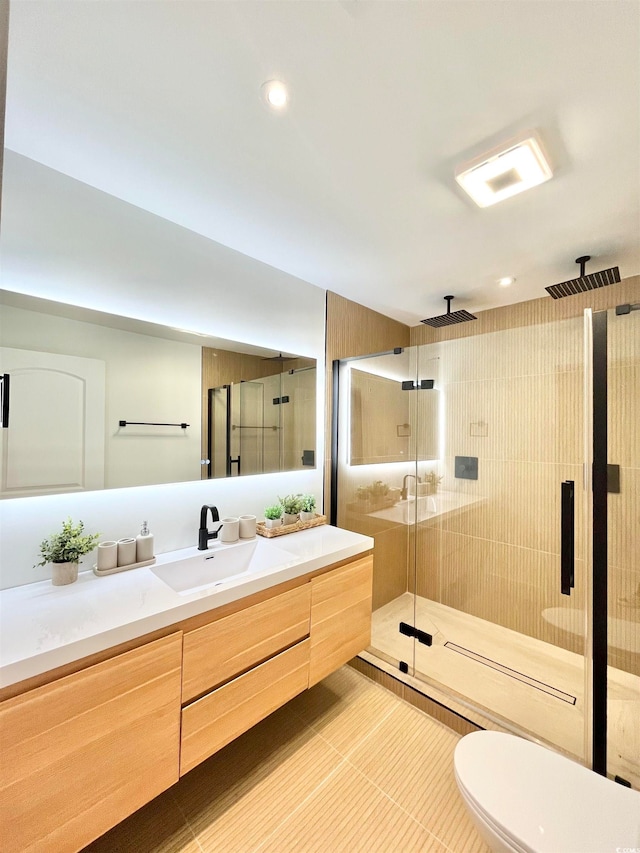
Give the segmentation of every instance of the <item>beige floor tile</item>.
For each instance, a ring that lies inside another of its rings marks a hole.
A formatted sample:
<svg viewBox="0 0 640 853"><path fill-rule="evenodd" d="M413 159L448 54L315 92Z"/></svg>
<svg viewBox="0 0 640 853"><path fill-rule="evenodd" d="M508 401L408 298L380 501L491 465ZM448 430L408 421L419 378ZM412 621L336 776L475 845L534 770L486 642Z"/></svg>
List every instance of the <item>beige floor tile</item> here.
<svg viewBox="0 0 640 853"><path fill-rule="evenodd" d="M349 757L349 761L388 796L456 853L477 853L488 850L479 838L467 815L465 807L458 793L453 770L453 751L459 739L457 735L419 711L405 704L394 709L378 729Z"/></svg>
<svg viewBox="0 0 640 853"><path fill-rule="evenodd" d="M416 853L423 851L446 853L445 847L350 765L345 764L257 849L262 853L401 853Z"/></svg>
<svg viewBox="0 0 640 853"><path fill-rule="evenodd" d="M83 853L149 853L201 853L201 849L175 801L171 789L152 801L84 849Z"/></svg>
<svg viewBox="0 0 640 853"><path fill-rule="evenodd" d="M252 850L288 816L342 761L339 754L286 707L275 713L183 778L175 791L175 796L203 850L227 853L245 853Z"/></svg>
<svg viewBox="0 0 640 853"><path fill-rule="evenodd" d="M392 708L401 701L350 667L343 667L306 692L297 697L289 705L302 719L342 754L347 755L387 716Z"/></svg>

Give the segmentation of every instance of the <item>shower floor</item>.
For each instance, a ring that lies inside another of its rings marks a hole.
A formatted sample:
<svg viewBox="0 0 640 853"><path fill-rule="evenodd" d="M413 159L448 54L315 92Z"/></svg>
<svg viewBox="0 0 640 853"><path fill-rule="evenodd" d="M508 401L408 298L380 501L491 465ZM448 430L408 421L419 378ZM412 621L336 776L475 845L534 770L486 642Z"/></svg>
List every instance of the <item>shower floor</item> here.
<svg viewBox="0 0 640 853"><path fill-rule="evenodd" d="M396 663L401 660L415 666L415 676L452 696L467 717L474 718L464 707L466 703L482 711L499 726L519 730L579 758L584 754L584 660L582 656L426 599L406 593L374 612L372 626L371 661L402 679ZM609 667L608 762L610 771L630 781L635 788L640 788L640 677ZM429 647L399 633L398 626L401 620L433 635L433 644Z"/></svg>

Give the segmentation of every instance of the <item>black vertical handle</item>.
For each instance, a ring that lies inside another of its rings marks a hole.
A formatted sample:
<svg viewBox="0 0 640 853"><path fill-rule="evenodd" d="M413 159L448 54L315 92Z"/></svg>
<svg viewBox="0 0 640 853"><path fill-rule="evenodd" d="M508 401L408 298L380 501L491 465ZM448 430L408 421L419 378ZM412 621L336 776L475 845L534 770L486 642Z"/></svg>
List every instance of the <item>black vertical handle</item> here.
<svg viewBox="0 0 640 853"><path fill-rule="evenodd" d="M561 593L569 596L574 585L574 534L575 530L574 481L566 481L561 484Z"/></svg>
<svg viewBox="0 0 640 853"><path fill-rule="evenodd" d="M237 467L237 475L239 476L241 473L241 459L240 455L235 459L229 457L228 463L229 462L228 469L229 467L229 472L228 476L231 476L231 466L235 464Z"/></svg>
<svg viewBox="0 0 640 853"><path fill-rule="evenodd" d="M5 373L0 378L1 415L0 415L2 428L8 428L9 424L10 383L10 374Z"/></svg>

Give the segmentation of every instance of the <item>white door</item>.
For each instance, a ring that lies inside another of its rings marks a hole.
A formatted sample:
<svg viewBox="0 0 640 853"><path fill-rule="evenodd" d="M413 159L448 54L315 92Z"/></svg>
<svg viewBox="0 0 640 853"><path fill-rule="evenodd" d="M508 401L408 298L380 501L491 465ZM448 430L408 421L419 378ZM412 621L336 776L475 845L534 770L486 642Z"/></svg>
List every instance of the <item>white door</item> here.
<svg viewBox="0 0 640 853"><path fill-rule="evenodd" d="M105 440L105 363L97 359L62 355L10 348L0 348L0 374L10 374L10 403L9 426L0 430L0 493L4 498L53 493L100 489L104 486Z"/></svg>

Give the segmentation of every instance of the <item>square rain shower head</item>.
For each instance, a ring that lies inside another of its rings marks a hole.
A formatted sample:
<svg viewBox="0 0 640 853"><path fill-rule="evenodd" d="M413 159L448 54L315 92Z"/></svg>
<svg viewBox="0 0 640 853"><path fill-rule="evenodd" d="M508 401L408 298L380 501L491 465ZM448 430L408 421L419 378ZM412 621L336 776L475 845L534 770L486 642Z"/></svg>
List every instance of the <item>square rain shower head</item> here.
<svg viewBox="0 0 640 853"><path fill-rule="evenodd" d="M546 291L555 299L578 294L603 287L620 282L620 274L617 266L594 273L586 274L585 269L586 262L590 260L590 256L586 255L576 259L576 263L580 264L580 276L574 279L545 287Z"/></svg>
<svg viewBox="0 0 640 853"><path fill-rule="evenodd" d="M423 323L435 327L441 327L453 324L477 319L476 316L463 309L420 321Z"/></svg>

